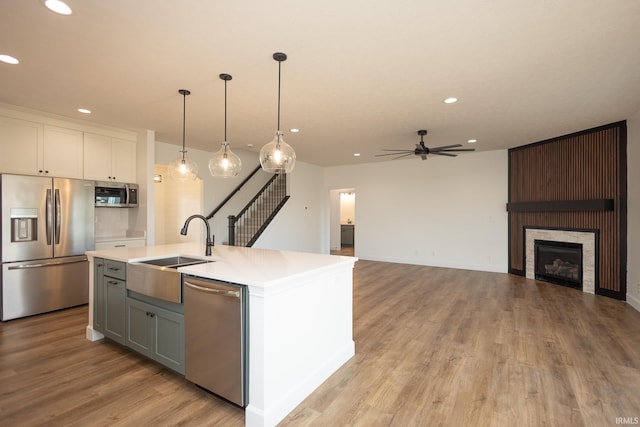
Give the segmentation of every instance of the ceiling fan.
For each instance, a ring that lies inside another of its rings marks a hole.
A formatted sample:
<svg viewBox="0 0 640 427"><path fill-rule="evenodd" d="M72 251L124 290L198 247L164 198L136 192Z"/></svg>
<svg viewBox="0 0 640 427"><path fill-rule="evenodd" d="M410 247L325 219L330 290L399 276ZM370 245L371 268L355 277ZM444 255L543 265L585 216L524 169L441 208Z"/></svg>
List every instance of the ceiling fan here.
<svg viewBox="0 0 640 427"><path fill-rule="evenodd" d="M375 157L384 156L397 156L392 159L397 159L413 155L420 156L422 160L426 160L428 154L432 154L453 157L458 155L451 152L457 152L474 151L476 150L471 148L467 149L456 148L462 146L461 144L457 144L430 148L426 147L423 140L425 134L427 134L427 130L418 130L417 133L420 137L420 142L416 144L416 149L384 149L381 151L388 151L391 153L379 154Z"/></svg>

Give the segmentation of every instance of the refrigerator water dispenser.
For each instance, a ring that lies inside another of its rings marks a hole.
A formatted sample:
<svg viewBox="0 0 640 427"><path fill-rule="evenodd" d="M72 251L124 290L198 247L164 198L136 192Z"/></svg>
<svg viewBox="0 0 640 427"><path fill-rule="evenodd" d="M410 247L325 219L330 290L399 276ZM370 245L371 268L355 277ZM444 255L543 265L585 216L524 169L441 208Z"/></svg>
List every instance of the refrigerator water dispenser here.
<svg viewBox="0 0 640 427"><path fill-rule="evenodd" d="M10 208L11 228L11 242L22 242L37 241L37 221L38 213L37 208Z"/></svg>

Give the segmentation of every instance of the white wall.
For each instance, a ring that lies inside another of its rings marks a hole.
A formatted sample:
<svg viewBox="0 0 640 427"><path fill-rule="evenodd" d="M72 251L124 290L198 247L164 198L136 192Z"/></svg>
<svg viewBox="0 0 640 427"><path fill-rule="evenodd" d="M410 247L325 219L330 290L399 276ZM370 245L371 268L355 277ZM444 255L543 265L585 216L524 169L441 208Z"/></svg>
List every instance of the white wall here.
<svg viewBox="0 0 640 427"><path fill-rule="evenodd" d="M202 212L202 203L203 197L202 180L186 182L168 179L167 165L155 165L153 173L162 176L162 181L153 184L155 199L154 203L155 223L154 231L155 237L155 244L167 244L191 242L204 244L205 240L204 225L203 221L197 220L190 222L187 235L183 236L179 232L187 218L192 214Z"/></svg>
<svg viewBox="0 0 640 427"><path fill-rule="evenodd" d="M344 192L340 194L340 224L355 224L355 199L356 197L355 192Z"/></svg>
<svg viewBox="0 0 640 427"><path fill-rule="evenodd" d="M431 156L425 161L412 159L325 168L326 193L338 188L356 188L357 198L355 237L355 255L364 259L501 272L507 272L507 217L506 208L508 184L507 150L463 154L454 159Z"/></svg>
<svg viewBox="0 0 640 427"><path fill-rule="evenodd" d="M628 223L627 246L627 302L632 305L635 309L640 311L640 265L638 262L640 259L640 167L637 166L640 164L640 111L638 111L627 120L627 169L628 185L627 194L628 208L627 213Z"/></svg>
<svg viewBox="0 0 640 427"><path fill-rule="evenodd" d="M298 161L293 172L289 176L289 191L291 198L253 247L312 252L324 252L324 243L323 208L325 202L323 198L323 175L322 168ZM188 156L198 164L198 168L203 187L203 202L201 212L191 212L190 214L199 213L206 216L250 174L259 164L258 153L232 148L242 161L242 170L238 177L230 178L215 178L210 175L208 168L208 160L212 152L191 149L187 146ZM221 244L228 240L228 215L238 213L272 175L261 170L251 180L241 192L237 193L233 200L210 221L216 244ZM156 141L156 164L167 164L179 155L180 146Z"/></svg>
<svg viewBox="0 0 640 427"><path fill-rule="evenodd" d="M288 175L289 194L292 196L264 233L257 241L253 247L321 253L329 253L328 232L329 217L327 207L329 203L328 196L323 190L324 168L298 161L293 172Z"/></svg>

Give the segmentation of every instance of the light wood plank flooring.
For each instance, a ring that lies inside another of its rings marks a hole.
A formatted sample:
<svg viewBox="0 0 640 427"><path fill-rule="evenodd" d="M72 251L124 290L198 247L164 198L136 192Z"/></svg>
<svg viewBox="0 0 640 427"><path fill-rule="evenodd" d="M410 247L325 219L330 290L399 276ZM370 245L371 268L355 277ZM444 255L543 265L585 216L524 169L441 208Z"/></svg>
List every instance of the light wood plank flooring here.
<svg viewBox="0 0 640 427"><path fill-rule="evenodd" d="M616 426L616 417L640 417L640 314L625 303L511 275L365 261L357 261L354 273L354 336L357 354L282 421L281 426ZM105 341L91 343L84 338L87 312L86 306L0 324L0 426L243 426L243 411L208 394L175 374L118 345Z"/></svg>

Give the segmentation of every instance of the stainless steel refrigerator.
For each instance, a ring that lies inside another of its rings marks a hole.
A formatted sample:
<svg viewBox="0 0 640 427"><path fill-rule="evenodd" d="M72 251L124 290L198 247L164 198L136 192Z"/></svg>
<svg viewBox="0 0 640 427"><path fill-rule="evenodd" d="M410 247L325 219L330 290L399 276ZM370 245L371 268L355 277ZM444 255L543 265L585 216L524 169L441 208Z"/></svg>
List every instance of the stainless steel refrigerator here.
<svg viewBox="0 0 640 427"><path fill-rule="evenodd" d="M89 279L88 262L84 252L95 248L94 231L94 213L95 205L94 182L82 180L1 174L0 179L2 258L1 320L4 321L88 303Z"/></svg>

